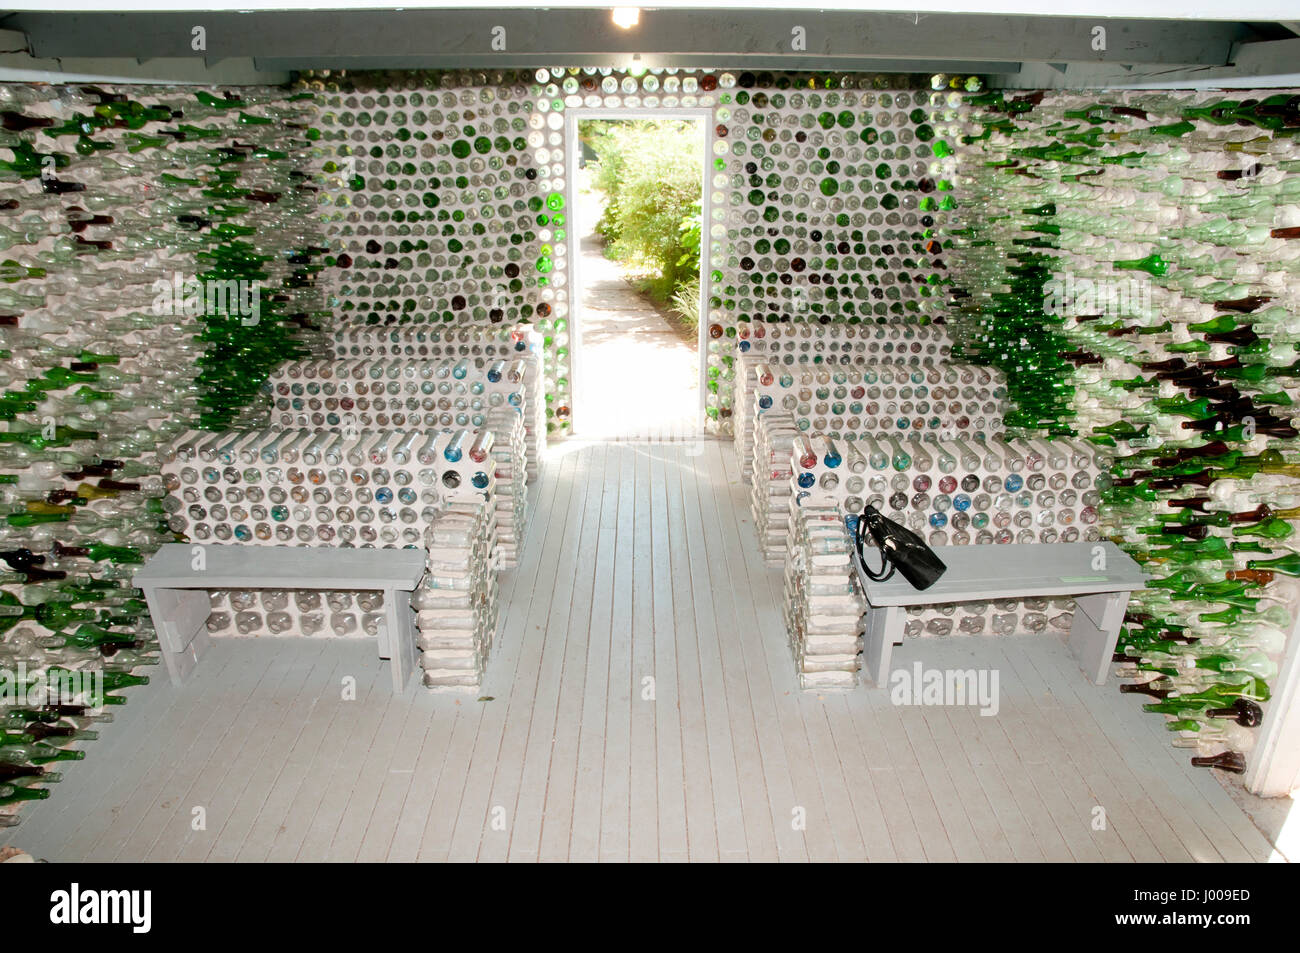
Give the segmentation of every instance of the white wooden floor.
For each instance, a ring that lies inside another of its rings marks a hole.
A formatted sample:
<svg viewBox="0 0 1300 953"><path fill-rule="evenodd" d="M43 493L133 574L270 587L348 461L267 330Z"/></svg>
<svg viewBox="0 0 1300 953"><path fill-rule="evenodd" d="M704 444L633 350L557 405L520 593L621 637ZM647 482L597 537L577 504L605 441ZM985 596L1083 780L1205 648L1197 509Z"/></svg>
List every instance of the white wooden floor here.
<svg viewBox="0 0 1300 953"><path fill-rule="evenodd" d="M1240 861L1269 859L1270 846L1209 772L1188 766L1189 752L1170 748L1160 719L1140 713L1139 700L1087 684L1060 641L1048 636L910 642L895 654L899 665L1000 669L1001 712L984 718L973 708L897 707L872 688L822 695L798 692L780 614L780 572L761 565L729 444L639 444L569 443L551 448L520 568L503 578L503 621L481 701L472 696L433 695L415 686L395 697L369 642L254 640L216 644L186 689L173 690L160 670L151 686L135 691L80 764L69 765L54 797L27 809L23 823L0 836L49 860L431 861L452 860ZM341 700L341 683L357 676L357 701ZM1093 829L1096 806L1105 808L1105 830ZM205 829L192 829L198 807L207 815Z"/></svg>

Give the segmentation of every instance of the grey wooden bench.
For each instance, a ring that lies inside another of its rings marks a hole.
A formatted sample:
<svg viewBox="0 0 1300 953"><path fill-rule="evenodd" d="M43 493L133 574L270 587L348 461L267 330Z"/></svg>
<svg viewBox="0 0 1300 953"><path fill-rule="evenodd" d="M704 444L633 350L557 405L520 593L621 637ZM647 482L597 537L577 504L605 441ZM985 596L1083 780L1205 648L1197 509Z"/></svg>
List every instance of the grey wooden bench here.
<svg viewBox="0 0 1300 953"><path fill-rule="evenodd" d="M143 591L158 635L161 650L172 684L180 685L189 674L210 642L205 623L211 610L207 589L259 589L370 590L383 592L385 619L378 638L379 657L390 661L393 691L402 692L414 668L416 647L410 595L424 576L426 557L424 550L185 544L165 544L133 578L133 584Z"/></svg>
<svg viewBox="0 0 1300 953"><path fill-rule="evenodd" d="M893 648L904 640L905 607L985 600L1073 596L1076 607L1068 640L1069 647L1090 680L1099 685L1105 682L1131 591L1145 587L1141 568L1112 542L946 546L936 550L949 569L929 590L917 591L899 573L887 582L875 582L858 573L869 606L865 618L863 665L877 687L887 687ZM869 551L868 561L880 555Z"/></svg>

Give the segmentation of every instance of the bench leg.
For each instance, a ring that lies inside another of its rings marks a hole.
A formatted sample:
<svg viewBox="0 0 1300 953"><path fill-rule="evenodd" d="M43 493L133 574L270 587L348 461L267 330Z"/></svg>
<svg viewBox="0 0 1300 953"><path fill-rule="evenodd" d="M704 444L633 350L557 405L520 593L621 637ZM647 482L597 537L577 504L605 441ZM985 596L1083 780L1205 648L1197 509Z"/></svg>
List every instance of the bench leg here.
<svg viewBox="0 0 1300 953"><path fill-rule="evenodd" d="M389 660L392 656L392 634L387 606L394 597L394 593L385 589L382 593L385 609L385 624L380 625L378 636L378 655L381 660Z"/></svg>
<svg viewBox="0 0 1300 953"><path fill-rule="evenodd" d="M160 650L172 684L179 686L190 675L210 641L205 625L210 609L210 600L207 590L155 589L143 589L158 639Z"/></svg>
<svg viewBox="0 0 1300 953"><path fill-rule="evenodd" d="M1094 594L1076 597L1076 607L1068 639L1069 648L1087 677L1096 685L1104 684L1109 673L1111 662L1130 595L1128 592Z"/></svg>
<svg viewBox="0 0 1300 953"><path fill-rule="evenodd" d="M892 651L896 642L901 644L903 638L904 608L896 606L880 607L869 606L865 615L863 666L871 678L876 688L886 688L891 667Z"/></svg>
<svg viewBox="0 0 1300 953"><path fill-rule="evenodd" d="M395 590L385 592L385 633L380 633L381 656L386 637L394 693L402 693L415 667L416 644L414 619L410 604L411 592Z"/></svg>
<svg viewBox="0 0 1300 953"><path fill-rule="evenodd" d="M173 652L163 648L161 653L172 684L176 686L182 685L190 676L210 642L210 637L206 630L201 630L191 641L186 648L179 652Z"/></svg>

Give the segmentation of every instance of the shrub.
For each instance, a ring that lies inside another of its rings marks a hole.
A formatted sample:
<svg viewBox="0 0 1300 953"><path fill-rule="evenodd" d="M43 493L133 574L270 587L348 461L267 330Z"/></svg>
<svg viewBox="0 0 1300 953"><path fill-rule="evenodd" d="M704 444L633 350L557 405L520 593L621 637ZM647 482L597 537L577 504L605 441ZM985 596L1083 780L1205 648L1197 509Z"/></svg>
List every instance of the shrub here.
<svg viewBox="0 0 1300 953"><path fill-rule="evenodd" d="M700 313L699 309L700 279L698 272L680 283L673 294L670 306L671 310L681 318L683 324L693 332L698 329Z"/></svg>
<svg viewBox="0 0 1300 953"><path fill-rule="evenodd" d="M583 124L583 136L600 158L593 184L607 195L606 209L596 229L608 240L607 255L647 274L647 291L662 304L672 296L679 285L698 273L702 149L703 144L698 123L686 121L597 121Z"/></svg>

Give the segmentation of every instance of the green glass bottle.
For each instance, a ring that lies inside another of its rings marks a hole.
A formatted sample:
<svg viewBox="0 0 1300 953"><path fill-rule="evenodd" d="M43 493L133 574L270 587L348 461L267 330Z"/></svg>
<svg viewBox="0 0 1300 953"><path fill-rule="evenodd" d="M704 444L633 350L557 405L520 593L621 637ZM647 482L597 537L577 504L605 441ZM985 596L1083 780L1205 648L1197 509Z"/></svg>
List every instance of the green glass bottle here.
<svg viewBox="0 0 1300 953"><path fill-rule="evenodd" d="M11 784L0 784L0 805L7 805L28 801L47 799L51 793L48 789L40 788L18 787Z"/></svg>
<svg viewBox="0 0 1300 953"><path fill-rule="evenodd" d="M1284 519L1274 518L1269 518L1258 523L1245 526L1234 527L1231 532L1236 536L1254 536L1264 539L1284 539L1290 537L1293 532L1293 525Z"/></svg>
<svg viewBox="0 0 1300 953"><path fill-rule="evenodd" d="M1289 553L1284 556L1272 559L1255 559L1247 560L1247 568L1280 573L1294 577L1300 577L1300 553Z"/></svg>
<svg viewBox="0 0 1300 953"><path fill-rule="evenodd" d="M1164 276L1168 272L1169 264L1159 253L1154 253L1141 259L1123 260L1116 261L1112 263L1114 270L1139 270L1156 277Z"/></svg>

